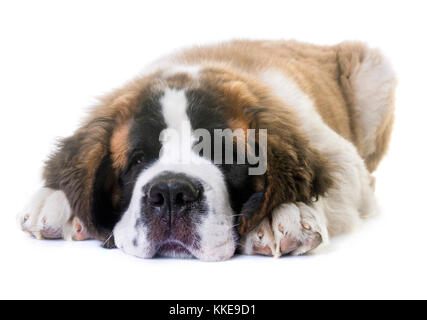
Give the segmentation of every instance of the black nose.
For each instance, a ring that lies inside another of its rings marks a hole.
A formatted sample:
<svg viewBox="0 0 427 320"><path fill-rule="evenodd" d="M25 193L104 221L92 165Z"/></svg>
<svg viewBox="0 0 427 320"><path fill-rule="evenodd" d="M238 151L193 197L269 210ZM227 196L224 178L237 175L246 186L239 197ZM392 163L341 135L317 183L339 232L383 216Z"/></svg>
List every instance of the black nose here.
<svg viewBox="0 0 427 320"><path fill-rule="evenodd" d="M167 174L156 178L146 187L147 193L147 202L153 207L161 209L166 209L169 211L179 211L199 199L201 195L201 185L182 174Z"/></svg>

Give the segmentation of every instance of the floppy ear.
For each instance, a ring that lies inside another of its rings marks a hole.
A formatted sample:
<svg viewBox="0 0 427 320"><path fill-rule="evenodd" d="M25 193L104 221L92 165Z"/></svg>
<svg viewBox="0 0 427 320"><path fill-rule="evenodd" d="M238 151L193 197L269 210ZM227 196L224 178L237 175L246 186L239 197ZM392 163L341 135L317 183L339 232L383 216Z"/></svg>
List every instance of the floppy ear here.
<svg viewBox="0 0 427 320"><path fill-rule="evenodd" d="M252 108L251 127L258 129L267 129L267 146L259 146L261 153L263 149L266 155L267 167L266 172L262 178L254 176L254 179L259 179L258 184L262 184L258 191L254 193L243 207L240 218L239 234L243 234L250 231L259 224L264 217L269 216L276 207L283 203L299 202L310 203L325 193L332 184L332 178L330 174L331 165L327 159L311 145L305 135L301 131L294 115L282 106L278 108Z"/></svg>
<svg viewBox="0 0 427 320"><path fill-rule="evenodd" d="M123 124L127 122L140 104L140 90L129 90L125 87L114 92L101 99L101 104L93 110L87 120L72 136L60 141L57 151L52 154L45 164L43 175L46 187L63 191L66 195L74 214L84 223L90 234L101 240L105 240L110 236L119 203L119 184L118 179L120 166L123 162L126 149L117 149L126 138L125 130L120 131L118 142L115 147L112 139L118 128L123 128Z"/></svg>
<svg viewBox="0 0 427 320"><path fill-rule="evenodd" d="M110 220L113 213L113 206L111 202L113 190L117 184L117 180L111 166L109 147L109 141L116 121L109 118L98 117L90 121L82 127L72 136L61 141L56 152L47 160L44 170L44 176L46 187L61 190L66 194L74 215L78 216L92 235L103 240L111 231L112 227Z"/></svg>

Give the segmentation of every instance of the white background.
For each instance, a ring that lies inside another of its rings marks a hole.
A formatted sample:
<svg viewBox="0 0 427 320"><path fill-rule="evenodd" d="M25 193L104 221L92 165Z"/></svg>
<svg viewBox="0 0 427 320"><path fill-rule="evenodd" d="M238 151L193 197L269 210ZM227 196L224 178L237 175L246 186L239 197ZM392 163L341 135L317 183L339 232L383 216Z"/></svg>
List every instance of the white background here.
<svg viewBox="0 0 427 320"><path fill-rule="evenodd" d="M427 191L426 160L427 66L425 1L255 1L74 1L2 1L0 5L0 153L1 168L0 193L0 298L193 298L283 299L288 298L427 298L426 205ZM335 239L329 249L312 256L293 258L238 257L223 263L206 263L194 260L155 259L143 260L127 256L116 250L102 250L97 242L37 241L20 232L15 220L16 215L39 184L40 166L52 148L57 137L70 135L84 116L86 108L95 102L95 98L133 77L145 64L174 49L184 46L241 37L275 39L294 39L321 44L334 44L343 40L362 40L382 49L391 59L399 78L395 129L390 151L377 172L377 195L383 210L381 217L367 223L356 233Z"/></svg>

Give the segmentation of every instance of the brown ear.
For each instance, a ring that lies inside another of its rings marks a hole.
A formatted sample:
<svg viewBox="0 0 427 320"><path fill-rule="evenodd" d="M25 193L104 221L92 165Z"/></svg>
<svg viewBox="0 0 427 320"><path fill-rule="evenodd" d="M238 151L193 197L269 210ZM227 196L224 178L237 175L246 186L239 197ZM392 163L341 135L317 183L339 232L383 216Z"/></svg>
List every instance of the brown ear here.
<svg viewBox="0 0 427 320"><path fill-rule="evenodd" d="M74 215L78 216L85 225L90 233L98 239L103 240L110 235L116 207L119 202L118 172L124 161L124 154L127 150L122 147L126 134L125 124L131 116L132 110L138 106L139 95L118 92L106 97L102 105L94 109L86 123L76 131L74 135L61 141L56 152L47 160L44 170L44 176L46 187L61 190L66 194Z"/></svg>
<svg viewBox="0 0 427 320"><path fill-rule="evenodd" d="M262 190L255 193L243 207L240 218L239 234L243 234L249 232L259 224L264 217L269 216L274 209L282 203L299 202L310 203L325 193L332 184L332 178L330 174L331 165L327 159L311 145L299 127L294 115L280 105L280 109L271 108L267 109L257 108L252 116L252 128L267 129L267 151L266 149L267 170L262 180L263 184Z"/></svg>
<svg viewBox="0 0 427 320"><path fill-rule="evenodd" d="M72 136L63 140L59 143L58 150L47 160L44 170L44 176L46 187L62 190L66 195L69 201L74 214L78 216L88 229L89 232L96 237L102 239L107 231L102 228L97 228L94 223L94 216L99 218L98 210L106 210L106 206L100 206L96 204L100 194L112 188L113 183L111 176L114 172L110 167L109 144L110 138L113 131L114 121L106 118L97 118L92 120L82 127ZM103 178L110 176L107 180Z"/></svg>
<svg viewBox="0 0 427 320"><path fill-rule="evenodd" d="M56 151L46 162L43 175L46 187L61 190L66 194L74 215L78 216L92 235L101 240L108 238L111 232L111 219L114 219L115 210L119 203L119 194L118 177L120 168L125 160L123 155L127 150L121 146L126 138L126 124L139 105L144 85L149 80L143 79L138 83L132 83L102 98L99 106L93 109L86 122L71 137L61 140Z"/></svg>

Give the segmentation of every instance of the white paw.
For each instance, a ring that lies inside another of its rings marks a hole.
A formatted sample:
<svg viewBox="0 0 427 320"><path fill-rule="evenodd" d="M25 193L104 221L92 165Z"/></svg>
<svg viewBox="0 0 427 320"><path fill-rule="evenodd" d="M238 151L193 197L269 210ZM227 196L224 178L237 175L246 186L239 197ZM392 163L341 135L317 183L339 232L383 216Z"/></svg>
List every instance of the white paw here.
<svg viewBox="0 0 427 320"><path fill-rule="evenodd" d="M242 253L247 254L252 254L273 255L277 257L284 255L302 255L316 248L323 242L327 242L328 238L327 229L320 212L316 212L313 208L302 203L296 204L283 204L273 212L271 220L266 217L259 226L242 238L241 242L242 246Z"/></svg>
<svg viewBox="0 0 427 320"><path fill-rule="evenodd" d="M326 226L322 220L321 212L317 212L311 207L302 203L297 204L283 204L273 213L272 220L272 227L275 239L275 257L288 254L293 255L302 255L318 247L323 241L327 241L327 233Z"/></svg>
<svg viewBox="0 0 427 320"><path fill-rule="evenodd" d="M241 244L242 246L241 253L250 255L255 254L266 255L270 256L274 254L275 250L275 244L274 235L268 218L264 218L258 227L253 230L246 235L241 238Z"/></svg>
<svg viewBox="0 0 427 320"><path fill-rule="evenodd" d="M42 188L36 192L22 213L18 215L18 221L23 231L28 233L38 239L58 239L62 238L68 240L83 240L89 237L84 227L77 218L72 218L71 209L68 201L63 191L46 188Z"/></svg>

